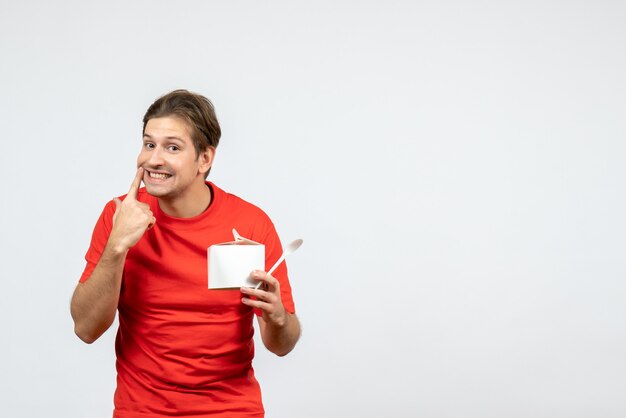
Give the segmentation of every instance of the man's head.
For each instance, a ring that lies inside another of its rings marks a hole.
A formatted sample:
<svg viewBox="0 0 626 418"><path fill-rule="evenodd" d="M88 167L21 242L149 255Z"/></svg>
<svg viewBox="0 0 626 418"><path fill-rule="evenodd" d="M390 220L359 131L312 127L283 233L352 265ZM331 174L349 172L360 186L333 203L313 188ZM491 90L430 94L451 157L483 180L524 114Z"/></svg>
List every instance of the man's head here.
<svg viewBox="0 0 626 418"><path fill-rule="evenodd" d="M143 133L145 134L146 125L150 119L166 117L174 117L179 118L186 122L191 129L191 134L197 158L204 150L210 147L214 149L218 146L221 135L221 130L212 104L206 97L184 90L175 90L157 99L148 109L143 118ZM209 172L207 171L205 179Z"/></svg>

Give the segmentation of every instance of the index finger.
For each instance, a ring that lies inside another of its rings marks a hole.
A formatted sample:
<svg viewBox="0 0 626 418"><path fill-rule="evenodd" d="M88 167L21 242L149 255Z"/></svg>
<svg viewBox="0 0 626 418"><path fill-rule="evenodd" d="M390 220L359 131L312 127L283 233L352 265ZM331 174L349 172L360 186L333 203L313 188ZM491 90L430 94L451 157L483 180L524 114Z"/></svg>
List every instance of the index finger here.
<svg viewBox="0 0 626 418"><path fill-rule="evenodd" d="M252 279L259 281L253 289L259 289L264 282L267 286L271 286L275 288L279 285L278 280L271 275L263 271L259 270L252 271Z"/></svg>
<svg viewBox="0 0 626 418"><path fill-rule="evenodd" d="M137 199L137 193L140 186L144 171L142 167L139 167L137 171L136 175L130 187L129 191L127 195L127 199L129 197L133 199Z"/></svg>

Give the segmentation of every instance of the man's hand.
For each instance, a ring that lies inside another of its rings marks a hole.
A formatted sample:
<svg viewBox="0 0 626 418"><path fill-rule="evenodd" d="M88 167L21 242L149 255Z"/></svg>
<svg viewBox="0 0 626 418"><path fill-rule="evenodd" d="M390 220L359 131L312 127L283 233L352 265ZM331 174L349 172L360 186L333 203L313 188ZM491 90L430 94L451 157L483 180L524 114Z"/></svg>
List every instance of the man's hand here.
<svg viewBox="0 0 626 418"><path fill-rule="evenodd" d="M152 213L148 204L137 201L137 195L145 169L139 167L124 202L117 198L115 199L116 207L116 211L113 217L113 228L110 235L109 242L116 251L123 252L127 251L138 242L146 230L153 226L156 220Z"/></svg>
<svg viewBox="0 0 626 418"><path fill-rule="evenodd" d="M242 287L241 291L244 296L242 299L242 303L253 308L261 309L263 316L257 317L261 334L262 340L267 349L279 356L283 356L289 353L295 346L300 336L300 324L295 314L291 314L286 311L282 302L280 291L280 284L276 278L262 271L254 271L251 275L252 279L262 282L262 288L258 289ZM254 296L256 300L252 299Z"/></svg>
<svg viewBox="0 0 626 418"><path fill-rule="evenodd" d="M262 286L258 289L242 287L241 291L246 297L242 297L242 303L252 307L262 310L263 314L263 318L267 324L274 326L281 327L285 326L287 319L287 313L282 303L280 292L280 285L277 279L270 275L262 271L252 271L251 279L262 282ZM251 299L252 296L256 297L256 300Z"/></svg>

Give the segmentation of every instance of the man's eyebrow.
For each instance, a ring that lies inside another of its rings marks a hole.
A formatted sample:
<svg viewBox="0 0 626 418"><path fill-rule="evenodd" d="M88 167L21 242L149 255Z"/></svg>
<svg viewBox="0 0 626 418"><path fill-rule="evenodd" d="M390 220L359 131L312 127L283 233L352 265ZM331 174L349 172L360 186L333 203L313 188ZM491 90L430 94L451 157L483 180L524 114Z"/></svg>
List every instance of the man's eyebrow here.
<svg viewBox="0 0 626 418"><path fill-rule="evenodd" d="M185 142L184 141L182 138L175 136L166 136L165 139L168 140L177 140L181 142ZM152 136L146 133L145 134L144 132L143 137L146 138L152 139Z"/></svg>

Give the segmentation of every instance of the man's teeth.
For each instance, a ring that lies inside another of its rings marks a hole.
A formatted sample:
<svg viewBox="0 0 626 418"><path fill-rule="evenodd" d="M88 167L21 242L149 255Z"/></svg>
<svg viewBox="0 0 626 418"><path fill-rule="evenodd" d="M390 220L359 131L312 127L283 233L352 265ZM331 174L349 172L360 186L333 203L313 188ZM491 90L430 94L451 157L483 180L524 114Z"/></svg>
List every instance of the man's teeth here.
<svg viewBox="0 0 626 418"><path fill-rule="evenodd" d="M158 173L150 172L149 174L151 178L160 179L165 179L171 176L172 175L162 173Z"/></svg>

